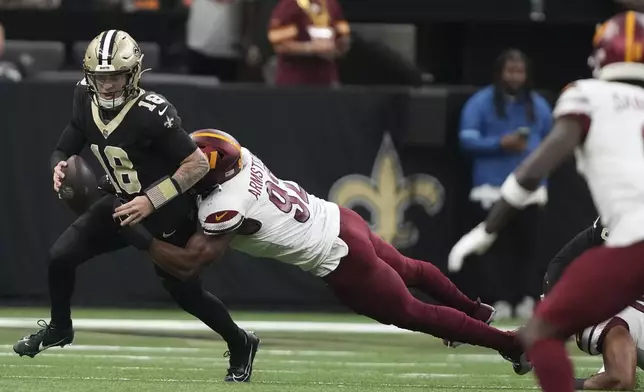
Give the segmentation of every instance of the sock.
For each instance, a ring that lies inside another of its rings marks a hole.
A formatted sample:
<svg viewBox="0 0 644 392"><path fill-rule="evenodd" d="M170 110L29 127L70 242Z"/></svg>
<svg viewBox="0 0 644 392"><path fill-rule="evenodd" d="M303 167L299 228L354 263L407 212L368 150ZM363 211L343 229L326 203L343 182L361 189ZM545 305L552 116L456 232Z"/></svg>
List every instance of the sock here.
<svg viewBox="0 0 644 392"><path fill-rule="evenodd" d="M50 299L51 303L51 324L58 328L66 328L71 327L72 323L71 318L71 299L75 285L75 268L63 268L50 266L48 275Z"/></svg>
<svg viewBox="0 0 644 392"><path fill-rule="evenodd" d="M214 295L202 288L200 284L185 283L174 287L169 291L179 306L189 313L196 317L218 334L228 343L229 347L244 345L246 341L246 335L244 330L240 329L232 319L225 305Z"/></svg>

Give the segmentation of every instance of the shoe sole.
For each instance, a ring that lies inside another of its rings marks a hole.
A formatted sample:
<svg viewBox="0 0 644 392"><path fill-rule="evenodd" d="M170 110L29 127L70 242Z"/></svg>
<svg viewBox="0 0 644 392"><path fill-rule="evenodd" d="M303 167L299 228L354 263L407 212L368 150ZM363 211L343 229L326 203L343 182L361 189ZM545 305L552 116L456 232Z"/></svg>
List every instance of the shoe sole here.
<svg viewBox="0 0 644 392"><path fill-rule="evenodd" d="M72 340L68 342L63 342L67 339L64 339L55 344L51 345L45 347L41 350L33 352L18 352L15 347L13 349L15 353L19 355L19 357L27 356L31 358L33 358L38 354L50 348L56 347L60 347L63 348L67 345L71 345L73 341L73 338Z"/></svg>

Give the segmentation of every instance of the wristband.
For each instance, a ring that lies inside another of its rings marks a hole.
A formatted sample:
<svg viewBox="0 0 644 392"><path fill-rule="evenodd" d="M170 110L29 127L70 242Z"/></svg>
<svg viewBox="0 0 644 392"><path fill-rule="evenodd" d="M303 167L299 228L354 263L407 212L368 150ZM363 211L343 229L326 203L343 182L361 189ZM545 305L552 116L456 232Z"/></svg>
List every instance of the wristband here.
<svg viewBox="0 0 644 392"><path fill-rule="evenodd" d="M526 189L518 183L514 174L515 173L511 173L504 182L500 190L502 196L504 200L514 207L518 209L523 209L526 203L533 193L534 192Z"/></svg>
<svg viewBox="0 0 644 392"><path fill-rule="evenodd" d="M158 209L178 196L182 193L181 189L177 181L169 176L166 176L151 185L145 192L145 194L153 205L155 209Z"/></svg>

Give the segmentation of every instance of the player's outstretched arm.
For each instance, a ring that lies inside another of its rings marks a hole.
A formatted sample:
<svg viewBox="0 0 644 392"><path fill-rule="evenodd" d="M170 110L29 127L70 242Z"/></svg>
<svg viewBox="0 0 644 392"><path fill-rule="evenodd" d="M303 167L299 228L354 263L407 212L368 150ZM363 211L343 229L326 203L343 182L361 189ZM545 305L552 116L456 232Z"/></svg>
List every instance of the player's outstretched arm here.
<svg viewBox="0 0 644 392"><path fill-rule="evenodd" d="M448 270L453 271L460 271L465 257L473 253L483 254L495 240L496 235L525 204L542 181L550 172L558 167L565 159L571 155L576 147L582 142L585 130L584 124L573 116L564 116L557 119L551 132L544 141L506 180L501 188L502 197L494 206L485 221L460 239L458 243L453 247L448 260Z"/></svg>
<svg viewBox="0 0 644 392"><path fill-rule="evenodd" d="M160 240L154 239L149 247L148 252L156 264L172 275L183 281L187 280L196 275L205 267L217 260L223 255L234 235L234 233L227 234L219 236L212 236L199 232L191 237L185 248L178 247Z"/></svg>
<svg viewBox="0 0 644 392"><path fill-rule="evenodd" d="M235 234L234 232L215 236L199 231L192 236L184 248L156 239L152 235L142 224L135 224L123 227L120 231L123 238L131 245L140 250L147 251L152 258L154 263L170 274L183 281L187 280L196 275L205 267L218 259L223 255Z"/></svg>
<svg viewBox="0 0 644 392"><path fill-rule="evenodd" d="M592 376L586 379L576 379L576 388L587 390L600 390L631 391L635 390L636 378L637 354L635 345L629 331L626 326L619 325L610 329L606 334L603 344L603 360L606 371Z"/></svg>

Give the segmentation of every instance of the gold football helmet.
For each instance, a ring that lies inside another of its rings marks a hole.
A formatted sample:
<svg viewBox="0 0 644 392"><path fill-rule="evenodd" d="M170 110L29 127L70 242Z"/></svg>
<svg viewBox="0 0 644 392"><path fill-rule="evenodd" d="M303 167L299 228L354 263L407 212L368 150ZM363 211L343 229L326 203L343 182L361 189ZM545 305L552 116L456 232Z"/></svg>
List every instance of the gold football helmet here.
<svg viewBox="0 0 644 392"><path fill-rule="evenodd" d="M142 72L142 62L143 56L138 44L128 33L118 30L108 30L101 33L90 42L85 52L83 63L83 68L88 87L88 91L94 102L104 109L116 109L128 101L138 96L139 90L139 83Z"/></svg>

